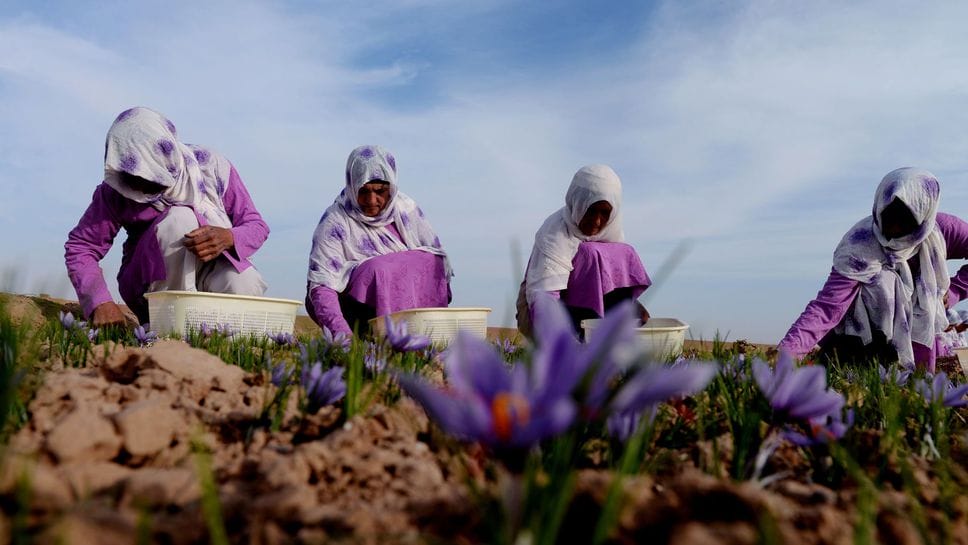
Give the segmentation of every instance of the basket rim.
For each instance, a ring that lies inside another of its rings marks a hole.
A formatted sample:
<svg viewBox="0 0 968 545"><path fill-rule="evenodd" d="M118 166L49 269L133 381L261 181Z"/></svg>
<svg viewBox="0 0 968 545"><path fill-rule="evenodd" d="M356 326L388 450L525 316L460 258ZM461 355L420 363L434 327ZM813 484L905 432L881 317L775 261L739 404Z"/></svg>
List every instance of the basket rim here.
<svg viewBox="0 0 968 545"><path fill-rule="evenodd" d="M391 315L418 312L428 312L432 311L437 312L474 311L478 312L483 311L490 313L492 309L488 307L416 307L409 309L401 310L388 314Z"/></svg>
<svg viewBox="0 0 968 545"><path fill-rule="evenodd" d="M254 296L195 291L179 290L164 290L160 291L150 292L144 295L146 299L150 299L165 296L184 297L182 298L195 297L252 301L266 303L281 303L289 305L303 305L302 301L280 298L274 298Z"/></svg>
<svg viewBox="0 0 968 545"><path fill-rule="evenodd" d="M492 309L488 307L417 307L419 308L408 309L374 317L367 321L371 324L381 324L384 319L388 316L392 318L396 318L410 314L437 312L443 313L464 312L468 311L477 312L491 313Z"/></svg>
<svg viewBox="0 0 968 545"><path fill-rule="evenodd" d="M680 325L669 326L649 327L648 321L645 326L636 328L636 331L643 332L673 332L684 331L690 327L688 324L676 318L660 317L653 317L649 320L661 319L666 320L673 320ZM596 324L604 320L595 318L595 319L583 319L580 324L583 329L587 329L587 325Z"/></svg>

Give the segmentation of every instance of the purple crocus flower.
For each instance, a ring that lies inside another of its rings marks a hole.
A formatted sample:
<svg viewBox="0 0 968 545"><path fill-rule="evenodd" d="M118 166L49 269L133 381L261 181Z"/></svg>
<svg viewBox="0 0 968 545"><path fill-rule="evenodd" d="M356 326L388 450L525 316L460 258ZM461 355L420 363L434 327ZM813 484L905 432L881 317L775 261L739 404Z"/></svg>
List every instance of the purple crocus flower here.
<svg viewBox="0 0 968 545"><path fill-rule="evenodd" d="M550 370L518 363L509 368L490 343L462 330L445 354L445 370L450 387L442 389L417 376L403 374L398 377L401 387L423 407L431 418L445 431L460 438L503 448L527 448L541 440L563 432L571 425L577 413L577 408L570 395L570 387L564 387L546 374Z"/></svg>
<svg viewBox="0 0 968 545"><path fill-rule="evenodd" d="M94 343L96 340L99 332L99 328L93 328L87 331L87 337L89 341L89 342Z"/></svg>
<svg viewBox="0 0 968 545"><path fill-rule="evenodd" d="M61 311L59 314L59 319L62 326L64 330L70 330L74 329L77 324L75 318L73 314L69 312L65 312Z"/></svg>
<svg viewBox="0 0 968 545"><path fill-rule="evenodd" d="M636 324L633 316L631 304L623 304L610 311L587 344L579 343L569 315L563 304L549 296L541 296L535 303L535 337L538 347L533 356L533 367L543 370L542 376L547 380L556 382L573 393L582 406L582 415L586 418L596 418L610 395L612 385L635 358L634 338Z"/></svg>
<svg viewBox="0 0 968 545"><path fill-rule="evenodd" d="M963 407L968 406L968 398L965 397L968 392L968 384L955 385L948 380L946 373L940 372L934 376L930 382L926 380L922 379L916 383L915 388L924 398L929 403L939 403L946 407Z"/></svg>
<svg viewBox="0 0 968 545"><path fill-rule="evenodd" d="M753 377L757 385L769 402L774 411L786 417L808 421L826 417L839 412L843 406L845 401L841 394L827 389L825 368L819 366L809 366L795 368L792 356L784 350L778 358L775 371L771 369L767 363L758 359L754 361L752 367Z"/></svg>
<svg viewBox="0 0 968 545"><path fill-rule="evenodd" d="M199 327L199 332L201 336L207 338L212 336L213 332L213 328L206 323L207 322L202 322Z"/></svg>
<svg viewBox="0 0 968 545"><path fill-rule="evenodd" d="M638 430L642 417L646 416L650 422L654 420L657 412L657 407L653 406L643 411L639 411L617 412L610 415L606 421L606 427L609 435L620 442L624 443L628 441Z"/></svg>
<svg viewBox="0 0 968 545"><path fill-rule="evenodd" d="M854 423L854 411L849 408L844 419L839 413L809 420L809 432L805 434L790 427L785 428L781 436L795 445L803 447L810 447L839 440Z"/></svg>
<svg viewBox="0 0 968 545"><path fill-rule="evenodd" d="M150 326L147 327L140 325L134 330L134 335L140 346L143 347L148 346L158 340L158 333L149 330Z"/></svg>
<svg viewBox="0 0 968 545"><path fill-rule="evenodd" d="M297 341L294 335L290 333L286 332L278 332L274 334L267 334L268 338L275 342L277 346L291 346L295 345Z"/></svg>
<svg viewBox="0 0 968 545"><path fill-rule="evenodd" d="M350 335L342 332L335 334L327 328L323 326L322 331L322 337L323 341L327 346L339 348L345 352L350 349L352 342Z"/></svg>
<svg viewBox="0 0 968 545"><path fill-rule="evenodd" d="M518 348L516 344L512 340L508 338L504 338L497 345L500 351L506 356L512 356L517 352Z"/></svg>
<svg viewBox="0 0 968 545"><path fill-rule="evenodd" d="M403 321L395 323L388 314L385 318L386 337L391 346L396 350L402 352L408 352L421 350L428 347L431 343L429 337L415 334L409 334L407 324Z"/></svg>
<svg viewBox="0 0 968 545"><path fill-rule="evenodd" d="M323 372L322 362L316 362L310 366L304 366L301 376L301 382L306 392L308 403L307 411L314 414L320 407L332 404L343 398L346 392L346 384L343 378L343 367L335 366Z"/></svg>
<svg viewBox="0 0 968 545"><path fill-rule="evenodd" d="M381 373L386 369L387 363L386 358L379 355L377 346L372 343L368 343L364 353L363 361L365 369L374 375Z"/></svg>
<svg viewBox="0 0 968 545"><path fill-rule="evenodd" d="M908 383L913 371L909 369L902 370L892 367L889 372L885 367L879 365L879 373L881 381L885 383L893 383L900 387Z"/></svg>
<svg viewBox="0 0 968 545"><path fill-rule="evenodd" d="M719 371L718 366L712 363L690 361L672 365L654 365L646 367L638 372L618 391L611 405L613 411L619 413L635 412L650 408L671 398L694 394L704 389Z"/></svg>
<svg viewBox="0 0 968 545"><path fill-rule="evenodd" d="M234 336L237 332L232 328L231 324L227 323L223 323L216 326L216 331L222 335L226 337L230 337Z"/></svg>
<svg viewBox="0 0 968 545"><path fill-rule="evenodd" d="M288 383L290 378L292 375L292 369L288 368L285 362L280 362L271 368L271 383L277 387L282 387Z"/></svg>

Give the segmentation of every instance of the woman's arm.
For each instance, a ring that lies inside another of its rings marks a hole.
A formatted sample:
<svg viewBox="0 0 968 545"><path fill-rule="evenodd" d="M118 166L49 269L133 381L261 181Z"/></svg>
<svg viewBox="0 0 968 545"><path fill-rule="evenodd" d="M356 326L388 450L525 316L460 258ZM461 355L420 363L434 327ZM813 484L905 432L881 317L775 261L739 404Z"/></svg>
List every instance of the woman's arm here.
<svg viewBox="0 0 968 545"><path fill-rule="evenodd" d="M309 309L311 316L320 327L324 327L328 329L334 334L344 333L348 335L352 335L352 331L342 313L337 292L325 286L318 285L311 288L309 292L308 297L311 307Z"/></svg>
<svg viewBox="0 0 968 545"><path fill-rule="evenodd" d="M947 254L947 259L968 259L968 223L955 216L938 212L937 217L937 224L946 242ZM951 279L946 305L949 309L960 301L968 298L968 265L960 268L958 272Z"/></svg>
<svg viewBox="0 0 968 545"><path fill-rule="evenodd" d="M228 216L234 225L231 229L235 245L225 253L239 261L249 258L259 249L268 237L270 230L255 206L246 188L234 166L232 166L226 190L222 198Z"/></svg>
<svg viewBox="0 0 968 545"><path fill-rule="evenodd" d="M122 226L111 202L111 189L103 183L96 188L90 204L75 227L69 232L65 248L65 262L69 277L76 291L85 316L90 318L97 307L105 303L114 302L105 280L99 262L109 251L117 234Z"/></svg>
<svg viewBox="0 0 968 545"><path fill-rule="evenodd" d="M859 292L861 284L842 275L832 268L827 280L815 299L809 303L778 345L778 349L787 351L797 358L803 357L831 330L838 325L845 315Z"/></svg>

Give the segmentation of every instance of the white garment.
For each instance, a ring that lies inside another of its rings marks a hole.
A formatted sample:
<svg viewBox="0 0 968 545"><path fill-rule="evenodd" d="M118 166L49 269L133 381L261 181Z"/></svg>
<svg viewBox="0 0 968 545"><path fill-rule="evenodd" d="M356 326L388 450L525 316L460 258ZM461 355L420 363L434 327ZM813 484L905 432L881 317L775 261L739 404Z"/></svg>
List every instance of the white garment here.
<svg viewBox="0 0 968 545"><path fill-rule="evenodd" d="M185 234L199 227L198 219L192 209L182 206L174 206L169 209L167 216L158 223L156 236L163 254L166 270L166 278L151 283L148 292L173 290L196 291L242 295L261 296L265 293L267 286L259 272L252 266L239 273L229 260L222 255L208 262L203 262L183 244Z"/></svg>
<svg viewBox="0 0 968 545"><path fill-rule="evenodd" d="M207 220L210 225L226 228L232 227L222 200L229 177L231 166L227 159L203 147L184 144L178 141L175 126L162 115L148 108L136 107L121 113L108 131L105 147L104 181L125 197L138 203L150 203L159 210L178 205L192 207ZM128 185L122 180L121 173L127 173L164 186L166 190L159 194L147 194Z"/></svg>
<svg viewBox="0 0 968 545"><path fill-rule="evenodd" d="M914 365L912 341L932 348L937 335L941 334L947 325L947 318L942 299L950 284L946 264L946 243L936 224L940 188L938 180L928 171L912 168L901 168L887 174L877 188L872 215L855 224L843 238L834 253L834 268L841 274L864 285L837 332L860 337L865 345L872 341L874 329L881 331L897 351L900 362L905 365ZM918 229L905 237L888 240L881 230L881 213L896 198L907 206L918 223ZM907 261L913 257L918 259L920 272L916 280Z"/></svg>
<svg viewBox="0 0 968 545"><path fill-rule="evenodd" d="M372 145L355 148L349 156L346 169L346 185L333 204L326 209L315 230L309 265L308 280L311 288L321 285L339 292L346 288L352 271L361 263L374 257L407 250L419 250L444 257L447 277L452 276L450 264L437 236L421 210L411 198L398 190L395 157L381 147ZM372 217L364 215L357 201L359 190L370 181L388 182L390 191L389 201L380 215ZM387 227L394 224L402 239L398 239Z"/></svg>
<svg viewBox="0 0 968 545"><path fill-rule="evenodd" d="M566 289L572 268L572 261L582 241L624 242L624 233L621 226L621 181L615 172L607 165L590 165L581 168L574 176L565 197L565 206L548 217L536 233L534 245L527 270L525 291L528 304L534 304L539 293ZM586 236L580 231L579 224L590 207L598 201L607 201L613 208L607 224L595 236Z"/></svg>

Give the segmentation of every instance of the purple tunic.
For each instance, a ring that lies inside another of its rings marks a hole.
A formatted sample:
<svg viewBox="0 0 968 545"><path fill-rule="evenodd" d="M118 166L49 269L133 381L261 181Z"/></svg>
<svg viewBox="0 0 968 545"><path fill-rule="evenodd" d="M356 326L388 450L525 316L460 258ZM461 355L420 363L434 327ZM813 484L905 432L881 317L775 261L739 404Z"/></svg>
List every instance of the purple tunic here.
<svg viewBox="0 0 968 545"><path fill-rule="evenodd" d="M810 302L780 342L777 348L789 351L793 355L799 358L811 351L822 338L839 324L849 310L861 287L860 283L844 276L832 269L830 275L815 299ZM938 212L936 222L946 243L947 259L968 259L968 223L952 215ZM951 307L968 295L968 265L962 267L951 280L948 297L948 303ZM930 369L934 368L936 347L926 347L917 343L913 343L916 361Z"/></svg>
<svg viewBox="0 0 968 545"><path fill-rule="evenodd" d="M446 307L450 299L450 289L443 258L420 250L407 250L379 256L364 261L354 269L344 294L374 309L377 316L413 308ZM341 310L338 292L328 287L319 285L312 288L307 299L307 309L316 323L335 333L353 333ZM393 223L387 227L396 237L401 238Z"/></svg>
<svg viewBox="0 0 968 545"><path fill-rule="evenodd" d="M150 282L166 279L164 259L156 237L156 225L168 214L147 204L139 203L127 199L105 183L101 183L94 192L92 201L76 226L70 231L65 247L65 260L69 277L76 291L85 316L90 317L97 306L113 300L98 263L110 249L120 229L124 228L128 236L124 243L121 267L118 276L120 294L127 305L133 309L145 306L143 296ZM222 253L239 272L251 267L249 259L261 246L268 236L270 230L259 213L236 170L232 166L228 183L222 198L226 212L233 225L234 248ZM203 216L196 214L200 225L208 225Z"/></svg>
<svg viewBox="0 0 968 545"><path fill-rule="evenodd" d="M590 309L601 317L605 315L604 298L607 293L620 288L632 288L632 299L638 298L652 284L638 255L630 244L615 242L582 242L572 262L573 269L569 277L568 286L564 292L563 301L567 306Z"/></svg>
<svg viewBox="0 0 968 545"><path fill-rule="evenodd" d="M552 298L562 300L567 306L592 310L599 318L605 315L605 295L617 289L630 288L633 299L638 298L652 283L638 255L630 244L618 242L582 242L572 262L573 269L569 276L567 290L547 292ZM518 301L519 328L528 334L532 331L535 317L533 305L525 307L526 303L524 292L526 280L521 285ZM527 307L527 317L524 313Z"/></svg>

